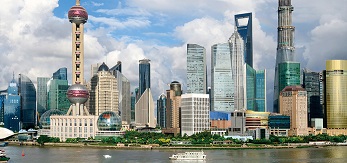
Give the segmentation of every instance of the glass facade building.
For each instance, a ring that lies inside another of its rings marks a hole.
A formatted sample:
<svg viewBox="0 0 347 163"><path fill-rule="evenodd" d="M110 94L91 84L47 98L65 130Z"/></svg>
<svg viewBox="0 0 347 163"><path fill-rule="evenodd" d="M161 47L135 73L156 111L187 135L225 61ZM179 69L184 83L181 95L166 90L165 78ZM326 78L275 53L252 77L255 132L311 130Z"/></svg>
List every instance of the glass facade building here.
<svg viewBox="0 0 347 163"><path fill-rule="evenodd" d="M7 91L7 96L5 100L4 101L4 127L14 132L18 132L22 127L21 122L21 98L19 94L19 88L16 81L13 79L10 83L8 88Z"/></svg>
<svg viewBox="0 0 347 163"><path fill-rule="evenodd" d="M148 59L141 59L143 60L139 60L139 90L138 95L141 96L146 89L149 88L150 88L150 60Z"/></svg>
<svg viewBox="0 0 347 163"><path fill-rule="evenodd" d="M318 72L313 72L306 69L304 69L303 72L303 87L307 92L307 104L308 120L308 124L311 125L311 118L323 118L323 110L320 103L320 73Z"/></svg>
<svg viewBox="0 0 347 163"><path fill-rule="evenodd" d="M39 119L41 115L48 110L47 105L47 101L48 93L47 84L50 79L49 77L38 77L37 80L37 112L39 117Z"/></svg>
<svg viewBox="0 0 347 163"><path fill-rule="evenodd" d="M21 97L21 106L22 114L21 118L24 130L25 129L34 128L36 124L36 89L32 81L26 76L22 74L20 74L19 83L19 93Z"/></svg>
<svg viewBox="0 0 347 163"><path fill-rule="evenodd" d="M279 92L283 90L286 86L289 86L300 85L300 63L296 62L284 62L278 64L278 69L279 81L278 79L279 84L278 91L280 91L276 94L279 95ZM280 113L279 107L279 103L277 98L276 103L276 107L273 108L278 110L274 110L274 112Z"/></svg>
<svg viewBox="0 0 347 163"><path fill-rule="evenodd" d="M246 64L246 82L247 100L247 110L251 110L255 111L255 105L256 85L255 81L256 83L255 77L256 79L256 70L251 67L250 65Z"/></svg>
<svg viewBox="0 0 347 163"><path fill-rule="evenodd" d="M325 77L324 90L325 115L326 123L326 128L347 128L347 71L347 60L327 60L326 63L326 69L324 77Z"/></svg>
<svg viewBox="0 0 347 163"><path fill-rule="evenodd" d="M281 129L290 129L290 116L280 115L270 115L268 118L268 125L270 128Z"/></svg>
<svg viewBox="0 0 347 163"><path fill-rule="evenodd" d="M48 110L51 109L56 109L61 111L66 114L70 106L70 103L66 95L68 88L69 88L68 81L66 80L53 79L48 82L48 91L47 106Z"/></svg>
<svg viewBox="0 0 347 163"><path fill-rule="evenodd" d="M130 104L131 110L131 122L134 122L135 120L135 111L136 97L134 93L132 91L131 96L131 106Z"/></svg>
<svg viewBox="0 0 347 163"><path fill-rule="evenodd" d="M211 74L211 111L224 111L229 112L234 111L234 87L232 77L231 58L230 51L228 42L223 44L216 44L211 47L211 64L212 69Z"/></svg>
<svg viewBox="0 0 347 163"><path fill-rule="evenodd" d="M252 13L245 13L241 14L238 14L234 16L235 20L235 24L238 32L242 38L244 42L245 47L244 50L244 59L245 63L253 67L253 47L252 28Z"/></svg>
<svg viewBox="0 0 347 163"><path fill-rule="evenodd" d="M255 83L256 85L255 90L255 107L254 111L265 112L267 111L266 98L266 70L257 70L256 72Z"/></svg>
<svg viewBox="0 0 347 163"><path fill-rule="evenodd" d="M128 123L126 124L130 124L131 120L131 100L130 85L130 81L118 70L116 70L117 87L118 91L118 99L119 97L118 103L119 101L118 109L120 112L122 121Z"/></svg>
<svg viewBox="0 0 347 163"><path fill-rule="evenodd" d="M163 94L161 94L158 99L157 102L157 125L162 128L166 128L166 101L167 99L165 95Z"/></svg>
<svg viewBox="0 0 347 163"><path fill-rule="evenodd" d="M55 72L53 74L52 78L55 79L63 80L67 80L67 68L63 67L65 68L61 68Z"/></svg>
<svg viewBox="0 0 347 163"><path fill-rule="evenodd" d="M4 93L2 92L4 91L0 91L0 126L2 126L4 122L4 102L6 98L6 94Z"/></svg>
<svg viewBox="0 0 347 163"><path fill-rule="evenodd" d="M187 93L195 93L206 94L207 84L206 78L207 74L206 69L206 52L205 48L199 45L195 44L187 44Z"/></svg>

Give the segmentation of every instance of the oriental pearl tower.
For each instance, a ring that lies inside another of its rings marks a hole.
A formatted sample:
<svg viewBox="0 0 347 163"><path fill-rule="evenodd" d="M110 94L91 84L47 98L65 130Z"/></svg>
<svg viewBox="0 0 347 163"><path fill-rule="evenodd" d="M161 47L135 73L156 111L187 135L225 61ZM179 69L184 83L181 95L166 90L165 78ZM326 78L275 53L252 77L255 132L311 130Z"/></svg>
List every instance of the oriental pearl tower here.
<svg viewBox="0 0 347 163"><path fill-rule="evenodd" d="M72 114L73 116L80 115L90 115L85 105L86 100L87 101L89 97L89 93L87 89L83 84L84 76L84 25L88 18L88 14L86 10L80 5L80 0L76 0L76 5L71 8L68 13L68 18L72 25L72 77L73 85L68 88L67 95L69 101L70 101L71 105L66 115Z"/></svg>

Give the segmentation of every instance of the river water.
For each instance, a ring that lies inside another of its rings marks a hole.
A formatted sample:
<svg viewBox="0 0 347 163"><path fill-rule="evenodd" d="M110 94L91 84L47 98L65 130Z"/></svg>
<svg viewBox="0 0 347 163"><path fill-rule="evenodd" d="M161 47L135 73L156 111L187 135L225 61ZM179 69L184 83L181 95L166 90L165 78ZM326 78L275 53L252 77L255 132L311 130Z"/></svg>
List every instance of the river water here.
<svg viewBox="0 0 347 163"><path fill-rule="evenodd" d="M5 147L0 147L1 149L5 149L7 155L11 158L9 162L12 163L163 163L168 162L170 163L175 162L168 159L173 153L188 151L194 151L192 150L175 149L157 150L156 149L150 150L131 150L109 149L78 147L48 147L26 146L9 146ZM259 162L264 163L270 162L299 163L324 162L329 163L347 163L347 146L330 146L332 147L316 148L306 148L284 149L249 149L227 150L203 150L207 156L207 160L202 162L213 163L228 163L233 162L237 163L242 162L249 163L255 163ZM110 158L106 158L102 155L108 155L113 156ZM23 152L26 156L21 156Z"/></svg>

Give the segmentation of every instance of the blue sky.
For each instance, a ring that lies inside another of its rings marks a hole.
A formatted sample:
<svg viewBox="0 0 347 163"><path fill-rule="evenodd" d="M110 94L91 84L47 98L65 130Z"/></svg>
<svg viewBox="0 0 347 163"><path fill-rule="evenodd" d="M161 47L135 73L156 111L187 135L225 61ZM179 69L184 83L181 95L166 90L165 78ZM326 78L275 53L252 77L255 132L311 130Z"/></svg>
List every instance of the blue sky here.
<svg viewBox="0 0 347 163"><path fill-rule="evenodd" d="M267 103L270 111L272 107L273 81L275 63L277 32L277 1L272 0L136 0L80 0L90 15L85 30L85 75L87 81L90 77L90 64L106 62L110 68L119 61L123 61L123 74L131 81L132 89L136 87L138 82L138 60L145 58L151 59L151 76L152 91L155 99L168 88L167 84L175 80L181 82L185 90L186 76L186 43L193 43L200 44L206 48L208 64L208 70L210 70L210 47L214 44L226 42L233 32L234 15L247 12L253 12L254 68L267 70ZM67 11L75 4L75 0L51 0L47 1L37 0L3 0L0 9L0 52L2 57L0 61L0 89L6 89L12 77L12 72L25 74L35 82L37 77L50 77L58 68L67 67L71 79L71 25L67 18ZM301 67L317 71L324 70L326 59L347 59L345 47L347 32L347 19L346 0L336 0L332 1L320 0L291 0L294 7L293 18L293 24L296 28L295 34L296 60L301 63Z"/></svg>

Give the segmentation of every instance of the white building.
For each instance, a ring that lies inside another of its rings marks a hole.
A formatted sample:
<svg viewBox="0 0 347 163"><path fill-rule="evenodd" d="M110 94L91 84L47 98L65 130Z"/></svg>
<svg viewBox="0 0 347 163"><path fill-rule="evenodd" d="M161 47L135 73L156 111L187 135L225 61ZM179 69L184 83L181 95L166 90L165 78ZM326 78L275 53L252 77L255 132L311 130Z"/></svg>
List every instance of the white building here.
<svg viewBox="0 0 347 163"><path fill-rule="evenodd" d="M182 99L181 104L181 135L187 134L189 136L198 133L211 130L210 129L210 116L209 99L209 95L207 94L182 94L181 99Z"/></svg>
<svg viewBox="0 0 347 163"><path fill-rule="evenodd" d="M155 109L152 94L150 88L147 88L143 93L135 105L135 122L137 127L142 127L146 126L155 128L156 126L156 122L154 110Z"/></svg>

